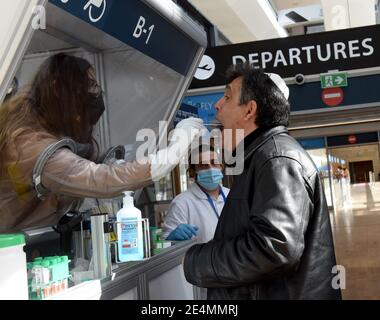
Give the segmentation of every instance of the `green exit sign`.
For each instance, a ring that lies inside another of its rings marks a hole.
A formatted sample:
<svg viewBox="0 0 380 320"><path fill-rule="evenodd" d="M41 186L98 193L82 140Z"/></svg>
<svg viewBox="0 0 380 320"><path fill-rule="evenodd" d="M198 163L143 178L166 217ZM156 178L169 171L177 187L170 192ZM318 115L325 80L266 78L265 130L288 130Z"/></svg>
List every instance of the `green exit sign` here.
<svg viewBox="0 0 380 320"><path fill-rule="evenodd" d="M343 72L341 73L337 73L321 74L321 85L322 89L330 88L343 87L347 87L348 85L348 74Z"/></svg>

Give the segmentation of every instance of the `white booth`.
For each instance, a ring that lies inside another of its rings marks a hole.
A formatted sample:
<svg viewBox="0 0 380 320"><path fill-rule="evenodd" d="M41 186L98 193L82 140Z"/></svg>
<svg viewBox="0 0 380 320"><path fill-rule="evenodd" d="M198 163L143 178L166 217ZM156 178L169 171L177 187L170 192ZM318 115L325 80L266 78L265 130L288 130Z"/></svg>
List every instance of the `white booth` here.
<svg viewBox="0 0 380 320"><path fill-rule="evenodd" d="M207 36L204 29L171 0L14 0L0 2L0 38L2 45L0 51L0 102L4 98L10 86L16 82L19 90L29 83L40 65L48 57L59 52L63 52L86 58L95 67L97 79L104 91L106 110L96 130L96 137L102 153L114 146L125 146L126 160L134 160L137 145L136 134L140 128L149 128L158 133L160 120L172 120L189 86L207 44ZM113 265L110 274L103 278L83 283L68 290L66 296L72 299L193 299L198 297L198 290L185 281L181 263L184 253L194 242L189 241L174 245L145 261ZM43 247L45 241L56 241L57 235L48 225L45 229L24 230L30 245ZM151 188L148 193L155 201L155 188ZM136 203L143 194L141 190L135 194ZM66 298L64 294L55 299Z"/></svg>

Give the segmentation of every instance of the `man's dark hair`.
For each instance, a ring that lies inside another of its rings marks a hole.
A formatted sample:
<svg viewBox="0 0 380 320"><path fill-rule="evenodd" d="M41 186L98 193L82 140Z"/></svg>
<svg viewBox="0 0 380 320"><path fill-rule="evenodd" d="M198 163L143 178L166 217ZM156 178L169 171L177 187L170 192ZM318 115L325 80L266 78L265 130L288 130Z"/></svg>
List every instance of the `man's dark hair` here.
<svg viewBox="0 0 380 320"><path fill-rule="evenodd" d="M256 69L248 63L243 63L239 64L233 65L226 72L227 83L230 83L238 77L242 77L242 83L240 99L240 104L245 104L252 100L256 101L257 105L257 116L255 122L259 128L272 127L280 125L287 126L289 125L290 106L289 103L281 91L270 78L269 76L259 69Z"/></svg>

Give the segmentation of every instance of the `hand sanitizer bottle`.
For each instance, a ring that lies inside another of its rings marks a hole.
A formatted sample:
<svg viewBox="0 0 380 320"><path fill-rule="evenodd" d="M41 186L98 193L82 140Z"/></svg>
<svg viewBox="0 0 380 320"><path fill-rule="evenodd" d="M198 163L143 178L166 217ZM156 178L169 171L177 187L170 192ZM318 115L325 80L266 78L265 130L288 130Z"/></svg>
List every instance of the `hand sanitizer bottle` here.
<svg viewBox="0 0 380 320"><path fill-rule="evenodd" d="M121 210L119 210L116 216L118 224L117 223L118 241L118 257L121 262L144 260L144 249L141 211L134 206L132 192L124 192L125 196L123 199L123 206Z"/></svg>

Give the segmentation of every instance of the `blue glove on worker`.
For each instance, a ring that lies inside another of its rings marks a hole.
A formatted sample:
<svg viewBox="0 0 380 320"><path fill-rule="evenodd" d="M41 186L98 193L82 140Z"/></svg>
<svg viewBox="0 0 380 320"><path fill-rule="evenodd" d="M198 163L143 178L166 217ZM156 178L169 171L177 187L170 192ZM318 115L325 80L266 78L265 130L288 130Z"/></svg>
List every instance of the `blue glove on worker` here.
<svg viewBox="0 0 380 320"><path fill-rule="evenodd" d="M197 235L198 227L187 224L180 224L176 229L171 232L167 238L167 240L177 241L188 240Z"/></svg>

